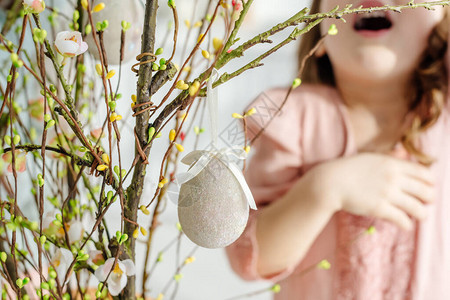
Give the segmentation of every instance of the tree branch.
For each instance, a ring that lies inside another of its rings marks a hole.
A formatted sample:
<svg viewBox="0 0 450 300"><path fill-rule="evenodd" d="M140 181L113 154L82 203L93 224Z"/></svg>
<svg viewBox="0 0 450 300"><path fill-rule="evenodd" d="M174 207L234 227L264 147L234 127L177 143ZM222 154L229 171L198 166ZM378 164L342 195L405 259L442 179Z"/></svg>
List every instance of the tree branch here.
<svg viewBox="0 0 450 300"><path fill-rule="evenodd" d="M140 158L135 166L131 182L126 192L124 216L130 220L136 222L137 218L137 211L142 193L146 171L146 165ZM141 53L154 53L154 49L156 29L156 16L158 5L158 0L147 0L146 2L144 23L142 39ZM136 104L138 105L149 101L151 96L149 92L149 87L152 80L152 73L151 64L140 64L137 86L137 97ZM148 110L137 115L136 116L135 130L137 137L136 143L141 143L135 145L135 153L146 144L148 136L147 128L149 123L150 111ZM124 233L128 234L129 238L124 245L124 248L127 253L122 254L122 257L127 255L134 260L135 254L135 241L133 235L136 225L131 222L124 222ZM134 299L136 294L135 287L135 277L131 277L121 296L124 299ZM141 61L149 60L150 56L142 56ZM145 153L147 155L151 149L147 149Z"/></svg>

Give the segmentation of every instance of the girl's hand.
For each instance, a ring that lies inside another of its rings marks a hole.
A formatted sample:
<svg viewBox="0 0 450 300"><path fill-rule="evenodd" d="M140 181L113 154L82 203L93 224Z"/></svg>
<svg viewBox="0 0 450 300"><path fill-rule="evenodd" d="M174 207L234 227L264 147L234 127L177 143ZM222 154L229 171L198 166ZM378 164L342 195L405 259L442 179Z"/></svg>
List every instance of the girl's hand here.
<svg viewBox="0 0 450 300"><path fill-rule="evenodd" d="M320 181L325 195L322 199L327 199L327 205L333 205L336 210L343 210L357 215L372 216L388 220L407 230L413 226L411 218L422 219L426 216L425 204L434 201L435 193L433 185L434 180L430 170L425 166L386 155L371 153L363 153L351 157L343 158L324 163L316 167L312 175Z"/></svg>

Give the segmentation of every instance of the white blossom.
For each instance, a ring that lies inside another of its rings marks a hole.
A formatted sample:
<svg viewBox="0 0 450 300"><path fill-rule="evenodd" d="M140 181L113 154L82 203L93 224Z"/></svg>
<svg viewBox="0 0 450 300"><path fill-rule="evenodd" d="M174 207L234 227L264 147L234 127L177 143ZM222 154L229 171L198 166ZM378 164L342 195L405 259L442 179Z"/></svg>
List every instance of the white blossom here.
<svg viewBox="0 0 450 300"><path fill-rule="evenodd" d="M95 276L99 281L104 282L109 272L111 271L107 281L109 293L113 296L117 296L123 289L127 283L127 276L135 275L135 266L132 260L128 259L121 261L118 260L114 267L113 266L115 259L114 257L107 259L105 263L97 268L95 272Z"/></svg>
<svg viewBox="0 0 450 300"><path fill-rule="evenodd" d="M67 31L63 31L58 33L54 44L58 52L65 57L73 57L81 54L85 52L88 48L87 42L83 42L82 37L80 32L76 31L71 32Z"/></svg>
<svg viewBox="0 0 450 300"><path fill-rule="evenodd" d="M45 8L45 2L42 0L23 0L24 10L30 13L41 13Z"/></svg>
<svg viewBox="0 0 450 300"><path fill-rule="evenodd" d="M88 264L91 264L99 266L100 265L104 264L105 262L103 255L103 252L99 250L91 250L89 251L88 252L89 258L87 261Z"/></svg>
<svg viewBox="0 0 450 300"><path fill-rule="evenodd" d="M43 220L43 230L45 234L49 236L54 235L58 238L65 239L65 233L63 227L54 223L58 211L52 210L45 213ZM84 233L84 229L83 225L80 221L76 220L72 220L64 225L67 232L68 237L71 244L75 243L81 240Z"/></svg>
<svg viewBox="0 0 450 300"><path fill-rule="evenodd" d="M52 264L55 268L58 277L61 283L64 279L69 268L73 260L73 256L72 252L67 249L63 248L58 248L52 258Z"/></svg>

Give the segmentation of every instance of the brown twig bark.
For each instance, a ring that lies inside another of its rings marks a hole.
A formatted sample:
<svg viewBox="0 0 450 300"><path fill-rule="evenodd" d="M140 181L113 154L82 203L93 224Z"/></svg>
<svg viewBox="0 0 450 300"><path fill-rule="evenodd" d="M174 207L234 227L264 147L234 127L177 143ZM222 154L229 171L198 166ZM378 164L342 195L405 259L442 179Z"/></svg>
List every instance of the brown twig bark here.
<svg viewBox="0 0 450 300"><path fill-rule="evenodd" d="M126 218L132 221L136 221L138 207L142 193L146 171L146 164L140 159L136 164L131 183L127 189L125 201L125 209L124 213ZM141 47L141 53L154 53L154 49L156 29L156 15L158 4L158 0L147 0L146 3L144 23ZM137 99L136 104L147 103L150 99L149 87L152 79L152 73L151 64L141 64L139 69L137 87ZM141 145L136 144L135 150L143 147L147 142L148 134L147 130L150 116L150 111L146 111L136 116L136 127L135 129L138 140L135 142ZM125 222L124 227L124 233L128 234L129 238L124 245L125 254L122 255L127 255L134 260L135 254L135 239L132 238L136 225L131 222ZM121 299L134 299L136 294L135 287L135 277L130 277L127 285L121 295ZM148 60L149 56L144 56L140 60ZM145 154L148 156L150 149L148 148Z"/></svg>

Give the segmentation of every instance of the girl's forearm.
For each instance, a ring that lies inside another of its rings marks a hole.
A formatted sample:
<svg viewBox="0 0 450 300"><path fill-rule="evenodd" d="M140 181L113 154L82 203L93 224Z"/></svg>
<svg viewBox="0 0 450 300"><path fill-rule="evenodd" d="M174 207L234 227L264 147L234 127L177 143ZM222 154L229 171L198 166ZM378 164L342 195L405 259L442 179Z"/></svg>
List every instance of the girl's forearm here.
<svg viewBox="0 0 450 300"><path fill-rule="evenodd" d="M256 222L256 236L259 248L258 265L258 273L262 276L266 276L277 273L296 263L302 259L314 241L337 210L326 198L331 194L326 190L324 180L317 180L318 173L314 174L308 174L299 179L293 187L280 199L271 205L265 208L258 214Z"/></svg>

